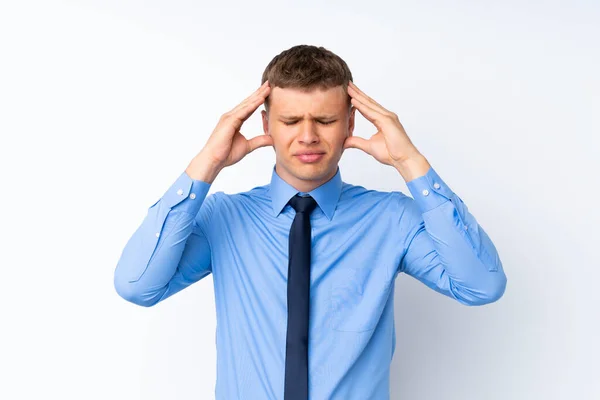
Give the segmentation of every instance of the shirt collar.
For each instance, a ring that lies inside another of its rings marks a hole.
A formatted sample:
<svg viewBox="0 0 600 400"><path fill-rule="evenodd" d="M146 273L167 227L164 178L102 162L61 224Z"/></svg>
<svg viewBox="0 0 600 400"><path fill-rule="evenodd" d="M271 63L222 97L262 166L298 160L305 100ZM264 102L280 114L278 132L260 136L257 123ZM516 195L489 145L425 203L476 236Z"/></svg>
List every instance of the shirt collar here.
<svg viewBox="0 0 600 400"><path fill-rule="evenodd" d="M333 217L334 212L341 193L342 185L341 173L338 165L336 175L325 183L307 193L315 199L320 208L330 221ZM304 193L299 191L285 181L278 175L275 166L273 168L270 186L269 188L273 211L273 214L276 218L282 211L292 197L299 193Z"/></svg>

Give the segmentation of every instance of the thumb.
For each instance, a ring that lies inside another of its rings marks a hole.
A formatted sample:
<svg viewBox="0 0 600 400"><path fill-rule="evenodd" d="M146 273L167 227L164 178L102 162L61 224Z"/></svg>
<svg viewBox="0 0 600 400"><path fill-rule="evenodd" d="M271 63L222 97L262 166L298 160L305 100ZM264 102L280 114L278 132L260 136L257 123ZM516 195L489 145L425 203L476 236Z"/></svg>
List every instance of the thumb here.
<svg viewBox="0 0 600 400"><path fill-rule="evenodd" d="M263 134L250 139L248 141L249 152L251 152L260 147L273 146L273 140L271 136L269 135Z"/></svg>
<svg viewBox="0 0 600 400"><path fill-rule="evenodd" d="M368 154L370 154L368 150L369 149L369 145L368 140L365 139L360 137L354 136L350 136L345 140L344 145L344 149L350 148L354 148L359 149L367 153Z"/></svg>

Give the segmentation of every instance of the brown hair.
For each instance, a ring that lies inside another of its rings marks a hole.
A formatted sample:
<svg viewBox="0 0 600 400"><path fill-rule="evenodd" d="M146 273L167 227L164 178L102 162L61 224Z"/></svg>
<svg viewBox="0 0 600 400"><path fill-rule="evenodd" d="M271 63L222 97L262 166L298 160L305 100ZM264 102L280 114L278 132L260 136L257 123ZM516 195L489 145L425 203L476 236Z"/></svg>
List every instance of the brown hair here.
<svg viewBox="0 0 600 400"><path fill-rule="evenodd" d="M275 87L301 89L308 92L318 88L324 90L342 85L346 92L348 82L353 80L350 69L344 60L326 48L303 44L295 46L283 51L272 59L265 69L262 76L261 85L268 79L271 88ZM268 96L264 104L267 111L269 104ZM351 107L351 99L348 95L348 106Z"/></svg>

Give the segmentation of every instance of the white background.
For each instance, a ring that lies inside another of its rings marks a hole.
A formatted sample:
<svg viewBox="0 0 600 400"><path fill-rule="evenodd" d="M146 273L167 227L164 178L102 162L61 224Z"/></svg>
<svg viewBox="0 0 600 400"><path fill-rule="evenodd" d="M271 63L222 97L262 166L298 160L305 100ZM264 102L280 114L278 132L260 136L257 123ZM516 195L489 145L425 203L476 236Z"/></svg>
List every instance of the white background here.
<svg viewBox="0 0 600 400"><path fill-rule="evenodd" d="M398 342L392 366L392 399L600 399L600 286L598 189L600 57L598 49L600 5L592 1L504 1L404 2L352 1L288 5L283 2L227 2L222 6L189 0L153 1L5 1L0 5L1 261L0 398L5 399L213 399L216 368L214 299L211 275L153 308L141 308L119 298L113 287L113 271L125 243L146 215L147 208L159 198L203 145L221 116L259 87L261 74L272 57L297 43L326 46L347 61L359 88L398 115L411 139L447 183L461 197L495 243L509 281L501 301L482 307L465 307L403 274L396 281L396 325ZM358 150L350 148L339 163L344 181L374 189L408 191L400 174ZM235 193L268 183L274 161L273 149L264 147L221 173L210 189ZM249 137L262 133L258 110L241 129ZM357 112L356 135L368 138L375 128Z"/></svg>

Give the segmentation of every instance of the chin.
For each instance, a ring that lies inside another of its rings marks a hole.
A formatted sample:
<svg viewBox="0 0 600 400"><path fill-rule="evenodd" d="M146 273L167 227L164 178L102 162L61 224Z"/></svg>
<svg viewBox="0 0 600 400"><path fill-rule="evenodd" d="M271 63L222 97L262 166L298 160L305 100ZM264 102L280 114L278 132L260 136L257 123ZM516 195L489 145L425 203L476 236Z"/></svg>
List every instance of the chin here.
<svg viewBox="0 0 600 400"><path fill-rule="evenodd" d="M323 178L328 175L330 169L327 164L323 163L305 164L300 162L299 164L294 165L291 169L293 173L297 178L305 180L319 180Z"/></svg>
<svg viewBox="0 0 600 400"><path fill-rule="evenodd" d="M295 172L296 177L303 180L312 181L318 180L322 178L323 174L319 172L312 172L298 171L300 172Z"/></svg>

